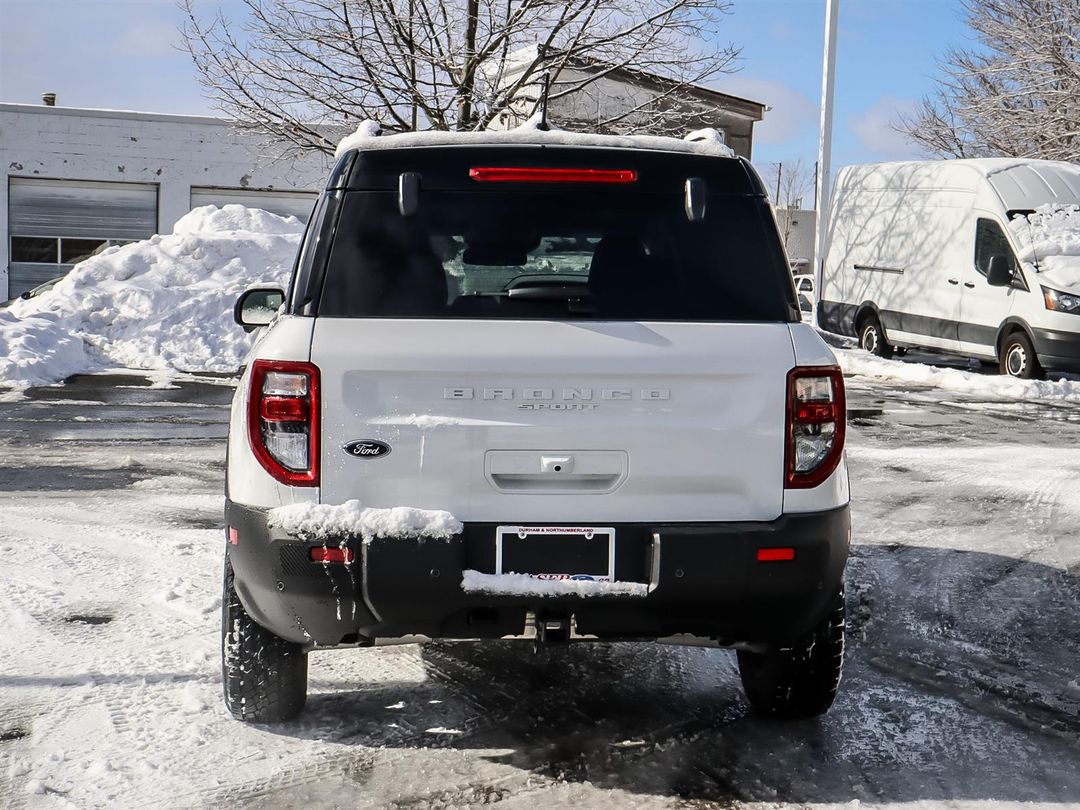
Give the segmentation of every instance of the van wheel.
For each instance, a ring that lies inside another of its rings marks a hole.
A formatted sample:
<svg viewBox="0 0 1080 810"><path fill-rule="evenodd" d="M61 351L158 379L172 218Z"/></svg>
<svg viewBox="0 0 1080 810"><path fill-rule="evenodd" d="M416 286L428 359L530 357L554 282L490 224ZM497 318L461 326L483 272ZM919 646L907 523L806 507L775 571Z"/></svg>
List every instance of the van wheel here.
<svg viewBox="0 0 1080 810"><path fill-rule="evenodd" d="M883 329L877 317L869 314L862 322L859 334L859 347L874 355L887 359L892 358L895 348L886 340Z"/></svg>
<svg viewBox="0 0 1080 810"><path fill-rule="evenodd" d="M224 573L221 642L224 697L227 708L236 719L259 723L283 722L295 718L302 710L306 701L308 670L307 655L301 646L277 636L255 622L245 610L235 591L231 564L226 560Z"/></svg>
<svg viewBox="0 0 1080 810"><path fill-rule="evenodd" d="M1030 340L1024 332L1018 331L1010 334L1002 341L999 356L999 370L1001 374L1022 379L1043 379L1045 375Z"/></svg>
<svg viewBox="0 0 1080 810"><path fill-rule="evenodd" d="M833 703L841 678L843 662L845 617L844 595L842 588L829 611L819 624L800 642L789 647L780 647L762 652L739 651L737 655L740 673L746 695L753 709L759 714L780 719L794 719L818 716L828 710Z"/></svg>

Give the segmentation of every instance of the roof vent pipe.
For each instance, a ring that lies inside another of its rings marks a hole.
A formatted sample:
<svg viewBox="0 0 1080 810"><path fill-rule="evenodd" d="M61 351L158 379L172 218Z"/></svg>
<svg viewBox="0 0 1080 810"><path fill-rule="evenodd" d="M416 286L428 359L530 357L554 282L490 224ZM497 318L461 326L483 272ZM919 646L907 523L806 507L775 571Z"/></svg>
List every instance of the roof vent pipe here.
<svg viewBox="0 0 1080 810"><path fill-rule="evenodd" d="M42 101L45 106L54 107L56 106L56 93L51 92L47 92L42 94Z"/></svg>

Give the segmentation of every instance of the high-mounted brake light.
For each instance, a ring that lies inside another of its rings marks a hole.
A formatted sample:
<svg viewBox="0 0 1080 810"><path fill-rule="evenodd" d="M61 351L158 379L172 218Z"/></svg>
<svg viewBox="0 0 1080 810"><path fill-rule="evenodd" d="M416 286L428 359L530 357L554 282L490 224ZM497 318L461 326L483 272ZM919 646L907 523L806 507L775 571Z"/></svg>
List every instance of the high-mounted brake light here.
<svg viewBox="0 0 1080 810"><path fill-rule="evenodd" d="M310 362L255 360L252 365L248 407L248 434L253 453L264 469L276 480L292 486L315 486L319 484L318 464L319 442L319 369Z"/></svg>
<svg viewBox="0 0 1080 810"><path fill-rule="evenodd" d="M786 488L808 488L817 486L826 480L838 466L843 453L846 425L846 400L842 373L837 366L796 367L788 375L787 407Z"/></svg>
<svg viewBox="0 0 1080 810"><path fill-rule="evenodd" d="M637 171L632 169L594 169L527 167L472 167L469 172L470 177L478 182L517 183L566 183L589 184L625 184L637 182L638 177Z"/></svg>

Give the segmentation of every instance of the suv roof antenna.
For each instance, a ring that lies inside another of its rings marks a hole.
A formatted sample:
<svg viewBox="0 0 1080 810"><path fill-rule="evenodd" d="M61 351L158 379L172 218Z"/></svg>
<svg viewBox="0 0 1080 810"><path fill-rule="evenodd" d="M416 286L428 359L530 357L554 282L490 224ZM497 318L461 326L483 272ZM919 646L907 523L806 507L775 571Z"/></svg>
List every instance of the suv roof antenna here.
<svg viewBox="0 0 1080 810"><path fill-rule="evenodd" d="M541 131L549 131L550 127L547 120L547 108L551 79L550 71L545 71L542 76L542 85L538 108L540 115L540 120L536 128Z"/></svg>

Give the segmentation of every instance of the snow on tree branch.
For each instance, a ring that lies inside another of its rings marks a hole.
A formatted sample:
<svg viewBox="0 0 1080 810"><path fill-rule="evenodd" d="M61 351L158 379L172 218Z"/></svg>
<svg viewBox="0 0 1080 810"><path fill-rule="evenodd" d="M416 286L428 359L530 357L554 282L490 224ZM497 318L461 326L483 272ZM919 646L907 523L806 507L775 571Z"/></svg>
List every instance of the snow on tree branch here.
<svg viewBox="0 0 1080 810"><path fill-rule="evenodd" d="M1080 159L1080 0L964 0L963 7L977 44L969 49L951 49L941 62L943 75L933 96L925 99L913 115L901 118L895 126L931 154L953 157L1023 157L1075 161Z"/></svg>

